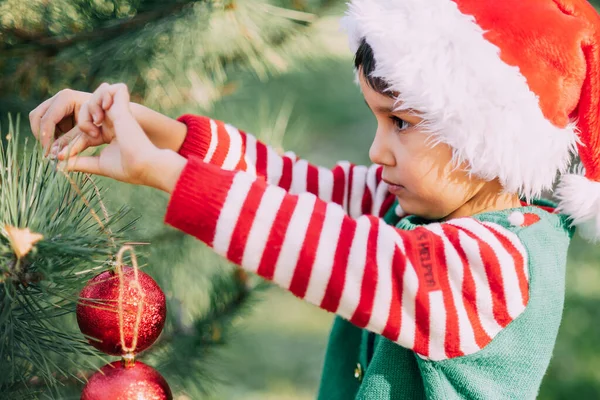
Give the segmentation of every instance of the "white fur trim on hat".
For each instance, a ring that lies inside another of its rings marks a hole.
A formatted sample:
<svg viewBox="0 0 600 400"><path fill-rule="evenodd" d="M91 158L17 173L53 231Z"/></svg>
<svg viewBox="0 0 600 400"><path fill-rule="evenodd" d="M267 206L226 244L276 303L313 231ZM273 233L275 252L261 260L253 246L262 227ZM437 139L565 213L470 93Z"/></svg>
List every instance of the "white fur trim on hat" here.
<svg viewBox="0 0 600 400"><path fill-rule="evenodd" d="M571 174L567 174L562 177L555 192L556 197L559 200L557 210L570 216L573 223L577 228L579 235L588 240L594 242L600 241L600 182L593 181L581 175Z"/></svg>
<svg viewBox="0 0 600 400"><path fill-rule="evenodd" d="M362 38L373 48L376 66L373 76L382 78L390 84L390 90L399 93L398 110L416 109L424 119L423 126L431 133L432 143L444 142L452 147L455 162L467 161L471 172L484 179L491 180L498 177L506 191L520 193L527 198L538 196L543 190L550 189L558 173L564 173L567 169L577 141L573 123L565 128L556 127L544 117L536 95L532 92L518 67L508 65L501 60L499 48L484 38L484 32L471 16L461 13L456 4L449 0L352 0L342 23L350 37L352 51L356 50Z"/></svg>

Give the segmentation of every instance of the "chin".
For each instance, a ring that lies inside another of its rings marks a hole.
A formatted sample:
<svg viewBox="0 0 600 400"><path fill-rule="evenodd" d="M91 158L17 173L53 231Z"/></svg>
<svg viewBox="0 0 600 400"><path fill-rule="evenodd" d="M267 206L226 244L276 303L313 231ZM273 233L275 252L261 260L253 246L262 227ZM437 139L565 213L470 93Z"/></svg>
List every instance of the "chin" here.
<svg viewBox="0 0 600 400"><path fill-rule="evenodd" d="M444 218L446 214L437 210L424 206L424 202L420 200L412 201L404 199L400 196L396 196L397 199L400 206L406 215L413 215L429 220L438 220Z"/></svg>
<svg viewBox="0 0 600 400"><path fill-rule="evenodd" d="M423 212L422 207L415 207L415 205L411 203L413 202L408 201L401 196L396 196L396 198L400 207L406 216L407 215L414 215L421 216L422 210Z"/></svg>

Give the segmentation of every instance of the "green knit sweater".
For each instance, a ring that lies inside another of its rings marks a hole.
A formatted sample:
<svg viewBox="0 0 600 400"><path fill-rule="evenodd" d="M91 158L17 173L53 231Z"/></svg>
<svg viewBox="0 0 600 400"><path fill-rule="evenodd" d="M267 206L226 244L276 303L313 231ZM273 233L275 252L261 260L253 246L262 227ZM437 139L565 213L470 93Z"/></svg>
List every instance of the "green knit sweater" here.
<svg viewBox="0 0 600 400"><path fill-rule="evenodd" d="M535 398L551 357L562 315L565 285L565 269L568 245L573 234L566 216L549 212L536 206L477 214L473 217L481 221L496 223L517 234L528 254L529 288L529 301L524 311L503 329L482 349L472 354L436 361L424 359L411 350L402 347L381 336L357 327L340 317L335 319L330 336L319 393L320 400L351 399L517 399L522 400ZM428 222L412 216L401 219L395 215L393 205L384 218L387 223L401 229L411 230ZM516 210L526 215L537 215L539 220L527 226L514 226L508 219ZM549 202L535 201L535 205L552 206Z"/></svg>

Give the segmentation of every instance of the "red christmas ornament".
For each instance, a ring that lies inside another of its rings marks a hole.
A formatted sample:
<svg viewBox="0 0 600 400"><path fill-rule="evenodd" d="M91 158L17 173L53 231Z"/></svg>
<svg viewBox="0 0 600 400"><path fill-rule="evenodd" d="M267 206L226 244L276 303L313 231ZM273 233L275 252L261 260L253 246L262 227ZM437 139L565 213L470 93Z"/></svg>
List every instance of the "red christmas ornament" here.
<svg viewBox="0 0 600 400"><path fill-rule="evenodd" d="M90 280L80 293L80 299L76 311L79 328L83 334L94 339L88 339L90 344L105 353L112 355L120 355L124 353L121 343L119 316L119 299L120 283L119 274L112 270L103 272ZM166 302L164 294L156 282L147 274L138 270L138 277L143 295L143 302L137 335L137 345L133 352L138 353L149 347L159 336L165 323L166 313ZM142 295L137 287L133 267L123 266L123 297L122 301L123 331L126 346L131 346L134 340L137 314Z"/></svg>
<svg viewBox="0 0 600 400"><path fill-rule="evenodd" d="M145 364L137 361L130 367L126 367L122 361L116 361L102 367L100 371L92 375L82 391L81 400L137 400L141 399L146 400L172 400L172 393L166 381L156 370Z"/></svg>

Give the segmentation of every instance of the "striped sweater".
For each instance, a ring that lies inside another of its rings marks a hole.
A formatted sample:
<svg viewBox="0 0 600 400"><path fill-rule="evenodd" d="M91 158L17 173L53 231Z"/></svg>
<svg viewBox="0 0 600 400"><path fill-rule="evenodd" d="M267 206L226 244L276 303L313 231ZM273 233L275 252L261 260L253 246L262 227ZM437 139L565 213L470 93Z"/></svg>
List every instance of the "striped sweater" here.
<svg viewBox="0 0 600 400"><path fill-rule="evenodd" d="M315 166L290 153L280 154L251 135L222 122L199 116L185 115L179 118L188 126L188 133L179 153L188 160L169 202L165 222L203 241L221 255L244 268L278 284L298 297L336 314L357 326L378 334L428 360L443 360L475 353L485 347L501 331L524 311L528 303L528 254L517 235L499 224L468 217L424 225L409 231L389 226L381 218L394 201L381 177L381 167L338 163L332 170ZM535 213L520 215L518 223L524 225L535 223L539 218Z"/></svg>

